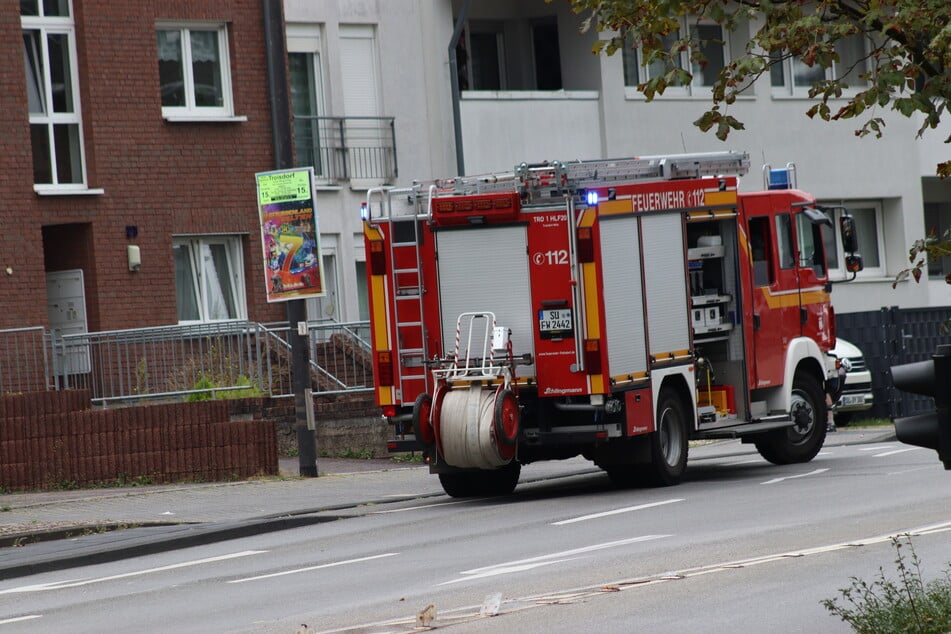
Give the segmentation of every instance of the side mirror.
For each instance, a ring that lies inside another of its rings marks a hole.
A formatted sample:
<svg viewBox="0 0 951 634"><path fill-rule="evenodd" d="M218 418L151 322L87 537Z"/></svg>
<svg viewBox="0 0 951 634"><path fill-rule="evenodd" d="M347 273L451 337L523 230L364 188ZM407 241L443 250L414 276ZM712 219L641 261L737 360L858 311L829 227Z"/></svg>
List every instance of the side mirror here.
<svg viewBox="0 0 951 634"><path fill-rule="evenodd" d="M862 271L864 266L861 254L851 253L845 257L845 262L846 270L852 273L856 273Z"/></svg>
<svg viewBox="0 0 951 634"><path fill-rule="evenodd" d="M858 250L857 234L854 220L852 216L843 213L840 217L840 233L844 252L849 253L853 253Z"/></svg>

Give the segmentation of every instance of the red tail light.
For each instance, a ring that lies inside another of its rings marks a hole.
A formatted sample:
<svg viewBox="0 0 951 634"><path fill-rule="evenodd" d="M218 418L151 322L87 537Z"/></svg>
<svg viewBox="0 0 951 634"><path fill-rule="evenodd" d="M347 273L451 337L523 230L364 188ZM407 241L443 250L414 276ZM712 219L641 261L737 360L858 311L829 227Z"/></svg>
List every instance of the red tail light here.
<svg viewBox="0 0 951 634"><path fill-rule="evenodd" d="M580 263L589 263L594 261L594 244L592 230L590 227L581 227L577 229L577 256Z"/></svg>
<svg viewBox="0 0 951 634"><path fill-rule="evenodd" d="M600 339L586 339L584 342L584 357L585 371L589 374L602 374L602 368L600 344Z"/></svg>
<svg viewBox="0 0 951 634"><path fill-rule="evenodd" d="M371 275L382 275L386 274L386 261L384 247L384 243L381 241L372 241L369 243L370 249L370 271Z"/></svg>
<svg viewBox="0 0 951 634"><path fill-rule="evenodd" d="M389 386L394 384L394 370L390 351L377 351L377 372L378 370L377 384L381 386Z"/></svg>

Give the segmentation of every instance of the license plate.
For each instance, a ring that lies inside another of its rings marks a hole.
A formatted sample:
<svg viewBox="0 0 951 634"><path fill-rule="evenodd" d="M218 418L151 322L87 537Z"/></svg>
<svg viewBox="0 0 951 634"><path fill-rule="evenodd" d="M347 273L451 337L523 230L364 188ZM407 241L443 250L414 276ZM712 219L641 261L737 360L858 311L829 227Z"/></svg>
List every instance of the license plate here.
<svg viewBox="0 0 951 634"><path fill-rule="evenodd" d="M550 338L554 336L567 336L571 334L572 330L572 322L571 309L543 309L538 311L539 326L539 330L543 338Z"/></svg>
<svg viewBox="0 0 951 634"><path fill-rule="evenodd" d="M844 406L863 405L865 401L864 396L860 395L845 395L840 398L839 403L840 407Z"/></svg>

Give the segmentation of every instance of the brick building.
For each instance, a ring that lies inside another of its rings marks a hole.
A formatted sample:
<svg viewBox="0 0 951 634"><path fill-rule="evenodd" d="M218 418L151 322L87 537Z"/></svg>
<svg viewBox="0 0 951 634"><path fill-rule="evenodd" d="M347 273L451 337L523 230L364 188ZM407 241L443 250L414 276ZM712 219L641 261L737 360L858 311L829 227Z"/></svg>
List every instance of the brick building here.
<svg viewBox="0 0 951 634"><path fill-rule="evenodd" d="M262 0L121 0L23 0L0 7L0 57L25 61L6 65L0 73L0 226L0 329L62 325L84 318L89 332L229 318L271 321L284 318L284 307L265 303L254 173L274 168ZM56 302L56 293L68 295L71 302Z"/></svg>

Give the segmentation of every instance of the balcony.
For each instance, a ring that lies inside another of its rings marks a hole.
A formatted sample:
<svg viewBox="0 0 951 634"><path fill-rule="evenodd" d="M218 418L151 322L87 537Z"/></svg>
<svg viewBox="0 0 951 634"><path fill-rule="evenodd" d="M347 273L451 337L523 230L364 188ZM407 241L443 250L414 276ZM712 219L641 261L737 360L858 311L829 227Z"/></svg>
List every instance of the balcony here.
<svg viewBox="0 0 951 634"><path fill-rule="evenodd" d="M395 144L394 117L350 117L294 116L294 127L297 161L298 166L313 165L317 182L325 184L352 183L359 181L361 186L368 183L387 184L395 182L398 172Z"/></svg>

